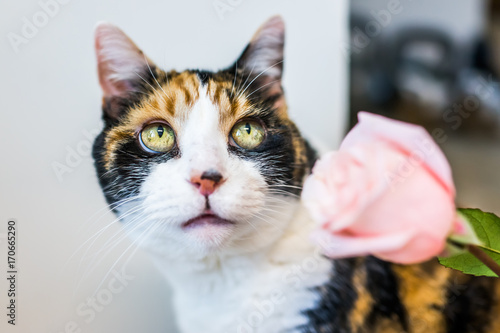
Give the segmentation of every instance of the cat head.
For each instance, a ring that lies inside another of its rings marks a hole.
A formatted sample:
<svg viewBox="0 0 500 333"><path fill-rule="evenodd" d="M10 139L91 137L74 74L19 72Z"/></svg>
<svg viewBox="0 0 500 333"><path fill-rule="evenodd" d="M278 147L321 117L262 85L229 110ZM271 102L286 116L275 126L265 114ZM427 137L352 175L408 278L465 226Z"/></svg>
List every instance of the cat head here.
<svg viewBox="0 0 500 333"><path fill-rule="evenodd" d="M191 256L203 257L215 253L239 253L255 251L270 244L282 235L290 220L305 176L309 171L315 155L289 118L281 82L283 69L284 23L280 17L273 17L259 29L236 62L231 66L217 72L194 70L164 72L158 67L118 28L105 22L97 26L95 40L99 79L103 94L103 109L104 129L95 141L93 154L100 183L109 204L124 224L128 233L141 245L153 251L176 257Z"/></svg>

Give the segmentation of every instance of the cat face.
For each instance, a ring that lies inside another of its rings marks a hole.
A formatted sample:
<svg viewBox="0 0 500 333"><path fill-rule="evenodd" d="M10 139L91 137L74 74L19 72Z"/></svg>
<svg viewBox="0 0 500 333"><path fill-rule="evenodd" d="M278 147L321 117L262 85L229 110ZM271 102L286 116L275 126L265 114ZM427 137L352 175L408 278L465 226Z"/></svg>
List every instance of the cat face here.
<svg viewBox="0 0 500 333"><path fill-rule="evenodd" d="M196 70L163 72L120 30L109 24L98 25L96 32L96 49L100 82L103 92L103 108L104 130L95 141L93 154L100 182L108 202L138 244L164 255L175 256L203 257L215 253L241 253L255 251L270 244L281 236L294 212L294 203L297 199L304 176L308 173L314 154L288 117L281 82L283 63L284 26L280 17L274 17L262 26L233 66L215 73Z"/></svg>

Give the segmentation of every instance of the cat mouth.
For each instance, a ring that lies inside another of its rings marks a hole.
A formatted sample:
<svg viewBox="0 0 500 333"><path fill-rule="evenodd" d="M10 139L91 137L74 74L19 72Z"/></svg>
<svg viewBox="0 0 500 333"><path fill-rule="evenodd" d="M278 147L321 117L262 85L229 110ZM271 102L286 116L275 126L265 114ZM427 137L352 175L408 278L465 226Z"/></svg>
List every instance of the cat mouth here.
<svg viewBox="0 0 500 333"><path fill-rule="evenodd" d="M205 227L221 226L222 227L226 226L226 227L234 224L234 222L224 219L212 213L206 213L189 220L182 224L182 229L189 229Z"/></svg>

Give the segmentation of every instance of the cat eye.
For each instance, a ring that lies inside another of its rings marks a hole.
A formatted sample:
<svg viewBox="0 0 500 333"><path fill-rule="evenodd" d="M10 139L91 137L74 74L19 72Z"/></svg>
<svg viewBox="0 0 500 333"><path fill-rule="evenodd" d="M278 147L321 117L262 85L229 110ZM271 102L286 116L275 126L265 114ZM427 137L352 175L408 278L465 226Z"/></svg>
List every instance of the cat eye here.
<svg viewBox="0 0 500 333"><path fill-rule="evenodd" d="M139 136L139 140L141 145L143 149L151 153L160 153L170 151L174 147L175 141L175 135L173 129L167 125L162 123L154 123L149 125L142 129Z"/></svg>
<svg viewBox="0 0 500 333"><path fill-rule="evenodd" d="M244 119L236 123L231 132L232 139L234 140L234 143L240 147L246 149L253 149L260 145L264 141L265 135L265 131L261 123L255 120Z"/></svg>

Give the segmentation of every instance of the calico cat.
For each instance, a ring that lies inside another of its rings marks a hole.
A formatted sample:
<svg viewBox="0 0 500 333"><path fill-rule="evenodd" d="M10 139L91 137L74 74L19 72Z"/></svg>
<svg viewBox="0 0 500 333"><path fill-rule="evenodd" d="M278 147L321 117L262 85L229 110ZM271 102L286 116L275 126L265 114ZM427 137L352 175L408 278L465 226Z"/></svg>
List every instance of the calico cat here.
<svg viewBox="0 0 500 333"><path fill-rule="evenodd" d="M397 332L430 333L500 332L500 287L496 279L468 277L442 267L434 261L420 265L406 266L393 265L371 257L333 261L320 255L319 249L307 240L314 225L298 201L302 184L317 156L289 118L281 82L283 67L284 25L281 17L274 17L262 25L234 65L217 72L194 70L163 72L118 28L106 23L98 25L96 32L96 48L99 78L103 93L103 111L104 129L94 142L93 155L100 183L107 201L133 239L148 251L175 291L174 304L181 333L267 333L290 332L325 333Z"/></svg>

